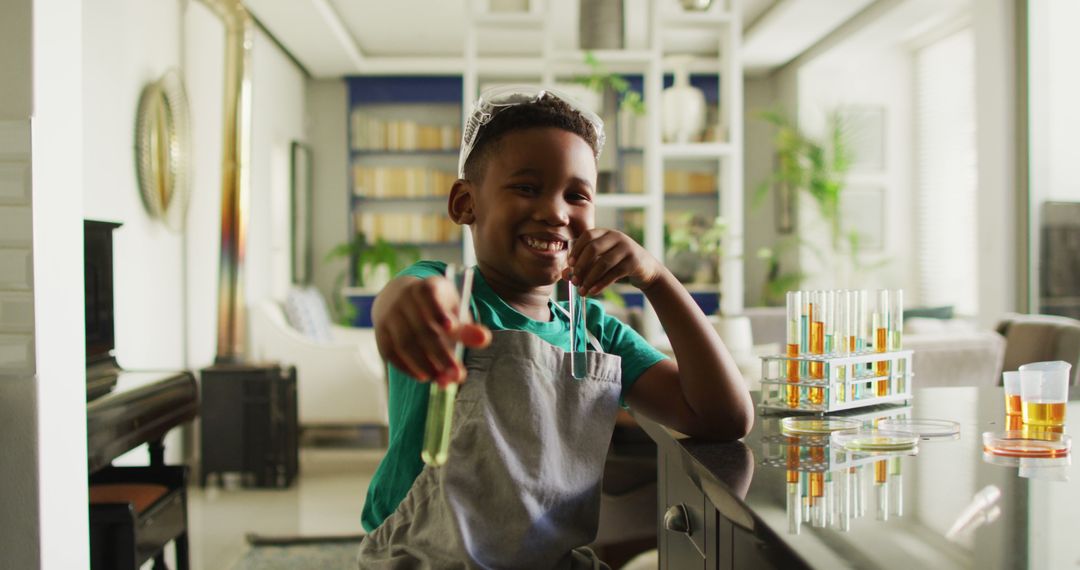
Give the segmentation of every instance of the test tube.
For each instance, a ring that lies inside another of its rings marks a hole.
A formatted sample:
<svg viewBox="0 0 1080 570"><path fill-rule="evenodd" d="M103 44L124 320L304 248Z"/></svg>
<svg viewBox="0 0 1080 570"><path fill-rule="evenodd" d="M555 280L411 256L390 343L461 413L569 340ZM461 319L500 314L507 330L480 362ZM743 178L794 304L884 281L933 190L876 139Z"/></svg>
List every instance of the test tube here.
<svg viewBox="0 0 1080 570"><path fill-rule="evenodd" d="M431 382L423 445L421 457L425 464L435 467L444 465L448 457L451 429L458 382L449 382L444 385L438 382ZM463 283L460 289L460 302L457 322L464 323L470 316L470 305L474 268L470 267L464 271ZM459 340L455 345L454 356L458 362L463 362L464 346ZM456 283L456 267L451 263L447 268L446 275L449 280Z"/></svg>
<svg viewBox="0 0 1080 570"><path fill-rule="evenodd" d="M874 320L875 338L875 352L882 353L889 351L889 336L888 332L891 328L889 312L890 308L888 290L879 290ZM876 363L875 375L879 377L888 375L889 369L887 360L882 360ZM889 383L887 379L876 381L877 391L877 396L884 396L888 394Z"/></svg>
<svg viewBox="0 0 1080 570"><path fill-rule="evenodd" d="M787 323L786 356L793 358L799 356L801 343L801 325L800 318L802 302L802 291L793 291L786 294ZM800 378L800 363L796 360L787 360L787 382L798 382ZM799 386L787 386L786 391L786 398L788 406L792 408L798 407L799 401Z"/></svg>
<svg viewBox="0 0 1080 570"><path fill-rule="evenodd" d="M903 493L902 460L900 457L893 457L889 459L889 478L890 500L891 513L898 517L903 516Z"/></svg>
<svg viewBox="0 0 1080 570"><path fill-rule="evenodd" d="M806 355L810 353L810 291L802 291L801 296L800 319L800 355ZM800 376L806 379L809 375L809 363L805 360L800 362Z"/></svg>
<svg viewBox="0 0 1080 570"><path fill-rule="evenodd" d="M585 378L587 367L587 356L584 344L585 314L582 295L577 294L574 284L568 280L568 303L570 322L570 344L572 377L579 380Z"/></svg>
<svg viewBox="0 0 1080 570"><path fill-rule="evenodd" d="M902 350L903 312L903 289L897 289L892 292L890 299L891 303L890 310L890 331L889 335L890 345L890 350L897 351ZM898 359L894 370L896 393L902 393L906 392L906 361L902 359Z"/></svg>

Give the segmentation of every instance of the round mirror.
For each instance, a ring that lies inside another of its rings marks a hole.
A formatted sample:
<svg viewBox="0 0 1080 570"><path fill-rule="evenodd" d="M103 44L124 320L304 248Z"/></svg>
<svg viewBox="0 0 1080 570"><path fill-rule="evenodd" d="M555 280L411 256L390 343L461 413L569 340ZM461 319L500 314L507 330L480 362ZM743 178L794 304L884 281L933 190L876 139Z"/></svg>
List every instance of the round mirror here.
<svg viewBox="0 0 1080 570"><path fill-rule="evenodd" d="M179 230L183 227L189 194L188 175L189 136L187 99L179 74L173 69L166 72L159 80L146 85L141 93L136 119L135 146L137 177L143 202L150 216L162 220L170 229Z"/></svg>

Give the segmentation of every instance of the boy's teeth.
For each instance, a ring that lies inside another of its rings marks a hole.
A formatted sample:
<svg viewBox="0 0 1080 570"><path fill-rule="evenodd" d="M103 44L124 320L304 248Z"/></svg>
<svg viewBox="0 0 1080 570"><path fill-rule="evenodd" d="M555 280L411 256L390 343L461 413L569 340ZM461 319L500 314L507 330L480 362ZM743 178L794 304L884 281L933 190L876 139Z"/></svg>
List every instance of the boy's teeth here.
<svg viewBox="0 0 1080 570"><path fill-rule="evenodd" d="M526 241L529 246L535 249L545 251L550 250L557 251L563 249L562 242L555 241L551 242L544 240L539 240L527 237Z"/></svg>

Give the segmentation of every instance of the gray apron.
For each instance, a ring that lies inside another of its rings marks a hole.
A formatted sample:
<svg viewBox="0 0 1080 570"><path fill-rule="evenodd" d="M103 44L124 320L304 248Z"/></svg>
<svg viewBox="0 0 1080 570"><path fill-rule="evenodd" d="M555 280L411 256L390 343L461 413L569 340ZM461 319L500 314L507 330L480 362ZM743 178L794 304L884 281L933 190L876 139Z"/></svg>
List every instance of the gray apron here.
<svg viewBox="0 0 1080 570"><path fill-rule="evenodd" d="M469 375L457 397L447 464L439 468L424 467L398 508L360 544L360 568L606 568L585 545L593 541L597 531L603 468L614 425L621 385L621 357L588 351L588 375L582 381L571 378L569 353L526 331L495 331L489 349L468 351L465 364Z"/></svg>

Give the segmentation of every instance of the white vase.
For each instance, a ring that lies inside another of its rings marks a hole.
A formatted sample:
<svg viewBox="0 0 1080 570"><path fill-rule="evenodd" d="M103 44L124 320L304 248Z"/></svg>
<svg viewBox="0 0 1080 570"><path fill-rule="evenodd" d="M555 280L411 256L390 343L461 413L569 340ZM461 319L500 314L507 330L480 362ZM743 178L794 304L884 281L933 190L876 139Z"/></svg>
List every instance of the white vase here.
<svg viewBox="0 0 1080 570"><path fill-rule="evenodd" d="M690 84L687 66L689 58L681 57L674 60L677 66L675 72L674 85L664 90L662 94L663 116L663 134L665 142L684 143L699 141L704 130L706 119L706 104L703 92Z"/></svg>

